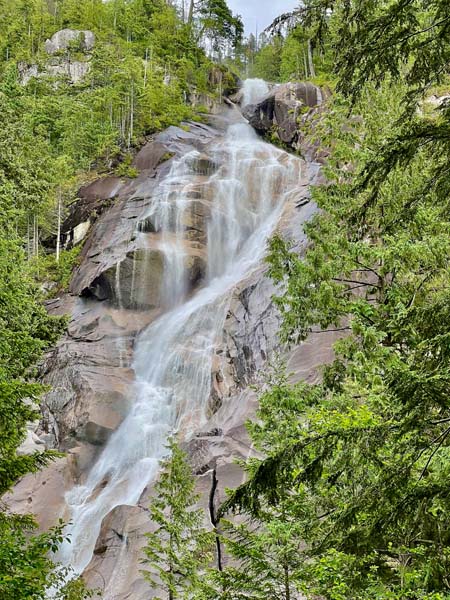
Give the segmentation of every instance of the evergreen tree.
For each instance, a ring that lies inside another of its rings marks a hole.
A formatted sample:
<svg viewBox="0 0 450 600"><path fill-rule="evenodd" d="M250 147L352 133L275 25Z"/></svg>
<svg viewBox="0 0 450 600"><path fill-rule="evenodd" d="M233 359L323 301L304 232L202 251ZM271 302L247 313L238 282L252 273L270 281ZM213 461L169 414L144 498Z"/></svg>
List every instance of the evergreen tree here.
<svg viewBox="0 0 450 600"><path fill-rule="evenodd" d="M311 244L303 258L290 251L289 244L275 236L270 259L272 278L286 286L278 302L284 321L284 340L296 343L318 328L342 331L344 338L335 345L335 361L324 369L321 384L290 386L283 377L262 396L258 422L250 427L254 443L266 458L248 462L249 482L234 492L225 507L241 508L262 521L266 504L274 506L288 491L305 490L298 507L315 507L303 518L304 568L297 571L299 588L310 598L317 594L327 599L443 599L449 597L449 431L448 392L450 388L449 321L449 274L448 134L449 108L445 101L436 109L426 102L430 88L448 94L449 6L447 2L384 1L305 1L298 11L278 23L294 17L315 31L316 41L331 35L339 91L329 111L313 124L312 138L333 149L326 171L327 185L312 192L321 212L305 227Z"/></svg>
<svg viewBox="0 0 450 600"><path fill-rule="evenodd" d="M287 286L277 302L284 317L283 339L296 343L318 328L342 331L344 338L335 345L336 360L325 368L321 384L290 386L284 380L274 383L262 398L257 422L250 429L256 447L266 458L248 463L249 481L233 493L227 507L240 508L261 519L266 503L275 506L289 490L305 489L304 497L291 496L300 515L306 504L315 509L303 519L304 567L299 573L299 586L305 593L330 599L415 598L447 598L450 548L449 527L449 429L448 390L450 386L449 322L449 205L427 183L434 169L433 150L425 145L411 158L408 170L395 166L381 183L367 184L366 167L386 141L397 134L406 87L387 85L380 91L368 87L355 108L360 118L348 121L349 103L341 97L334 100L333 110L314 124L314 136L334 147L327 169L328 184L312 192L321 211L305 228L311 243L304 257L299 257L284 240L274 237L270 259L271 276ZM438 111L424 117L432 124L440 119Z"/></svg>
<svg viewBox="0 0 450 600"><path fill-rule="evenodd" d="M149 567L144 573L145 578L155 587L165 592L165 597L171 600L188 597L189 591L198 583L202 571L212 558L213 535L203 526L204 516L203 510L194 508L200 497L195 492L195 481L185 455L173 438L168 445L170 456L161 462L162 472L155 486L155 496L150 505L150 517L156 527L155 532L147 534L148 541L144 551L146 558L143 562Z"/></svg>
<svg viewBox="0 0 450 600"><path fill-rule="evenodd" d="M248 597L257 600L290 600L297 597L299 591L299 571L304 558L302 552L304 533L302 515L295 514L295 509L301 504L291 497L278 503L277 507L265 505L265 510L259 512L258 518L239 524L226 521L221 521L222 540L226 548L228 565L221 570L209 569L197 584L194 596L195 600L243 600Z"/></svg>
<svg viewBox="0 0 450 600"><path fill-rule="evenodd" d="M254 65L252 71L253 76L267 80L267 81L276 82L280 80L281 57L283 46L283 39L281 35L277 35L267 43L263 45L257 53L254 60Z"/></svg>

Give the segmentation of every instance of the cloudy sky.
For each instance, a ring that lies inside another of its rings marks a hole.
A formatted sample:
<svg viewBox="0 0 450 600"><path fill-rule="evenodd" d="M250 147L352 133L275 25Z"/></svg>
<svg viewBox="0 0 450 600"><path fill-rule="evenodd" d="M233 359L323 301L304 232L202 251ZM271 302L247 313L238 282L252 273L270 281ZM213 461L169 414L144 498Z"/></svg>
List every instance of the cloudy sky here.
<svg viewBox="0 0 450 600"><path fill-rule="evenodd" d="M228 0L228 4L234 13L240 14L244 21L247 35L251 32L255 32L257 25L259 33L270 24L275 17L296 7L298 4L298 0Z"/></svg>

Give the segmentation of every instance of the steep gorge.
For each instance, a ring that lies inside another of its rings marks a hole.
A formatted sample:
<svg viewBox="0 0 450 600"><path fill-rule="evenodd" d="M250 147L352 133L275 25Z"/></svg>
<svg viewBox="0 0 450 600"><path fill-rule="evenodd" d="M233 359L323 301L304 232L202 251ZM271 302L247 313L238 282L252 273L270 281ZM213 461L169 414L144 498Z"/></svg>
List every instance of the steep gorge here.
<svg viewBox="0 0 450 600"><path fill-rule="evenodd" d="M40 473L23 478L9 500L16 511L35 513L44 528L60 517L73 523L68 530L73 542L62 547L59 560L74 567L107 600L149 598L148 588L139 572L140 549L151 524L145 509L168 434L177 430L192 459L204 505L210 518L226 487L238 485L243 475L233 461L251 453L244 425L256 406L256 395L251 385L261 379L276 352L283 352L294 377L316 378L315 368L329 358L332 334L324 334L286 353L276 338L280 319L271 299L275 289L265 275L264 256L267 238L276 228L292 239L300 253L304 244L302 225L316 209L308 200L308 188L320 178L320 166L313 150L302 160L260 140L234 106L204 124L189 123L183 128L172 127L145 144L133 161L140 174L134 179L107 177L80 190L80 199L65 229L69 241L84 237L83 257L71 283L70 294L48 303L52 314L71 314L67 333L43 364L43 380L53 388L45 399L44 417L33 440L66 451L66 456ZM265 106L274 107L261 82L249 82L244 90L261 116ZM323 99L316 94L312 107Z"/></svg>

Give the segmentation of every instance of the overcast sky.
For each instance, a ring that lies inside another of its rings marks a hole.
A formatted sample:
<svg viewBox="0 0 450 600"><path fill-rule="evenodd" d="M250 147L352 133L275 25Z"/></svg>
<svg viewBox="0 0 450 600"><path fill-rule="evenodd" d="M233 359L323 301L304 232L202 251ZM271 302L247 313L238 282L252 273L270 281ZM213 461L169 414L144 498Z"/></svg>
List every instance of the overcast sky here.
<svg viewBox="0 0 450 600"><path fill-rule="evenodd" d="M273 20L276 16L289 11L298 5L298 0L228 0L228 4L233 12L241 15L244 22L247 36L250 32L254 33L257 27L259 32L266 28Z"/></svg>

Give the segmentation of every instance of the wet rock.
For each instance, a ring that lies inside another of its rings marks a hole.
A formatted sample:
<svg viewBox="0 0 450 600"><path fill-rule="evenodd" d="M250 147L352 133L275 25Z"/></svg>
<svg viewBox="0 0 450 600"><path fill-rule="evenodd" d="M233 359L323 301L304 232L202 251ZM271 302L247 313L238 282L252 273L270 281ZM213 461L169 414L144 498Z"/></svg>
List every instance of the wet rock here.
<svg viewBox="0 0 450 600"><path fill-rule="evenodd" d="M117 506L103 521L99 537L94 551L94 555L83 577L92 589L103 589L107 598L117 597L138 600L147 600L159 595L157 590L153 590L145 580L142 571L146 567L142 564L143 548L146 543L145 533L155 531L144 504L136 507L126 506Z"/></svg>
<svg viewBox="0 0 450 600"><path fill-rule="evenodd" d="M101 300L109 300L121 309L134 308L141 310L155 308L160 305L161 293L161 283L164 270L164 255L158 250L151 250L139 249L134 252L128 253L124 260L104 272L92 282L90 286L81 293L85 295L92 295Z"/></svg>
<svg viewBox="0 0 450 600"><path fill-rule="evenodd" d="M164 271L166 267L164 253L158 248L140 248L132 252L128 253L125 259L103 272L91 282L89 286L82 290L81 295L85 297L93 297L101 301L107 300L113 305L121 309L149 310L161 307L165 300L171 301L163 297L162 283ZM185 259L185 269L187 273L186 283L189 289L194 289L203 278L206 270L206 259L201 249L186 244L187 253Z"/></svg>
<svg viewBox="0 0 450 600"><path fill-rule="evenodd" d="M167 152L167 149L165 145L161 143L152 141L143 146L136 155L131 165L141 171L154 171L161 162L170 158L171 154Z"/></svg>
<svg viewBox="0 0 450 600"><path fill-rule="evenodd" d="M204 200L199 199L197 200L192 200L187 207L183 215L182 221L184 226L186 229L185 235L186 239L196 241L202 244L205 244L207 240L207 221L210 215L211 211L209 202Z"/></svg>
<svg viewBox="0 0 450 600"><path fill-rule="evenodd" d="M149 247L146 241L136 239L136 234L142 226L140 222L145 221L144 229L153 229L151 218L144 215L149 212L154 192L160 182L167 174L170 168L170 161L160 161L166 156L181 156L194 150L202 151L220 132L204 124L189 123L189 131L176 127L169 127L166 131L159 134L138 153L135 159L136 166L140 165L143 169L137 178L133 179L110 177L104 178L85 187L79 193L80 198L62 229L70 241L75 226L86 221L93 213L95 226L87 237L81 256L81 264L76 270L70 286L71 293L78 295L90 295L103 299L111 299L116 302L118 294L114 295L115 273L118 268L125 273L125 281L130 281L130 254L136 255L135 266L143 265L139 254ZM187 214L185 218L193 222L194 218ZM123 298L129 298L131 294L125 293ZM88 291L93 287L97 290L92 293ZM197 273L200 261L197 257ZM153 299L149 305L154 306ZM197 208L193 207L194 215ZM125 301L124 306L129 304Z"/></svg>
<svg viewBox="0 0 450 600"><path fill-rule="evenodd" d="M89 421L84 426L78 433L78 440L85 441L91 444L100 446L104 446L115 429L105 427L95 422Z"/></svg>
<svg viewBox="0 0 450 600"><path fill-rule="evenodd" d="M151 217L147 217L142 220L139 221L137 227L138 231L142 233L156 233L157 231L156 227L155 226Z"/></svg>
<svg viewBox="0 0 450 600"><path fill-rule="evenodd" d="M219 168L219 164L214 160L207 155L201 153L190 156L187 163L194 173L201 175L208 176L214 173Z"/></svg>

